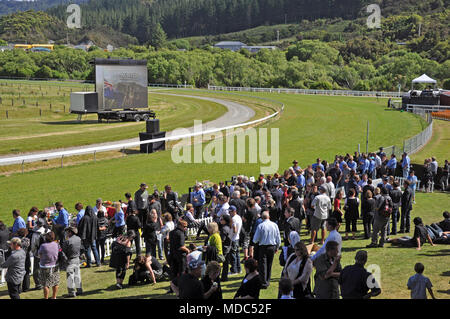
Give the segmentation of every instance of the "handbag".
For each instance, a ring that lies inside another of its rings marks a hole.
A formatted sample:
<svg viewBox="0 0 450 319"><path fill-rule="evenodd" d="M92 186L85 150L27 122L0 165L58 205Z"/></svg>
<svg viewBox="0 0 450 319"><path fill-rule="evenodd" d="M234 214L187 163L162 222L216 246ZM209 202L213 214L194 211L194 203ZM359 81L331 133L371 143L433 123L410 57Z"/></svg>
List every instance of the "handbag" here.
<svg viewBox="0 0 450 319"><path fill-rule="evenodd" d="M59 249L57 263L59 267L59 268L64 269L67 267L68 259L66 255L62 250L60 247Z"/></svg>

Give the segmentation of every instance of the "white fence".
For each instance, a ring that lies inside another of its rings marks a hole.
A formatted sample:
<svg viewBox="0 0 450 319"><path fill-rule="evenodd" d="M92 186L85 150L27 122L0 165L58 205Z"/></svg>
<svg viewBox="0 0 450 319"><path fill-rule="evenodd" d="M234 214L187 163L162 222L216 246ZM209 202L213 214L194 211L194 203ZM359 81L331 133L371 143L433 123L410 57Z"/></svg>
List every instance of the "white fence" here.
<svg viewBox="0 0 450 319"><path fill-rule="evenodd" d="M242 87L234 87L214 86L208 85L208 90L219 91L244 92L256 92L279 93L301 94L312 95L321 95L344 96L349 96L372 97L393 97L397 98L401 97L401 93L397 92L358 91L348 90L326 90L304 89L275 88L264 88Z"/></svg>

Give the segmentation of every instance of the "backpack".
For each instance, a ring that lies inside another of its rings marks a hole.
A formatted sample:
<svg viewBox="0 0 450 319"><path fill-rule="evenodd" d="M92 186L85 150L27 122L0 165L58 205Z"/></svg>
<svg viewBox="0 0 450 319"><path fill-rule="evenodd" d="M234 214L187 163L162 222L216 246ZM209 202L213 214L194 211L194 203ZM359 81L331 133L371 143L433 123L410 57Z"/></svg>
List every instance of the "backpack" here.
<svg viewBox="0 0 450 319"><path fill-rule="evenodd" d="M380 211L379 212L381 216L387 218L391 216L392 212L392 205L388 198L384 197L384 203L380 209Z"/></svg>

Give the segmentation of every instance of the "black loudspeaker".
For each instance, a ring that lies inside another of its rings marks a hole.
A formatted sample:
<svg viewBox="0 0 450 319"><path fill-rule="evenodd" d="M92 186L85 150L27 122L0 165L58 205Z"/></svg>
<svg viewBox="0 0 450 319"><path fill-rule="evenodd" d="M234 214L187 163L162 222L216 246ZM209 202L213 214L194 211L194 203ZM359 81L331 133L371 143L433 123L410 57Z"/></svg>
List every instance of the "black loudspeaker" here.
<svg viewBox="0 0 450 319"><path fill-rule="evenodd" d="M156 151L166 150L165 149L165 141L161 141L161 142L142 144L140 146L140 152L143 153L152 153ZM160 138L164 138L166 133L167 132L159 132L157 133L139 133L140 142L141 141L142 141Z"/></svg>
<svg viewBox="0 0 450 319"><path fill-rule="evenodd" d="M146 121L146 133L158 133L160 130L159 119L150 119Z"/></svg>

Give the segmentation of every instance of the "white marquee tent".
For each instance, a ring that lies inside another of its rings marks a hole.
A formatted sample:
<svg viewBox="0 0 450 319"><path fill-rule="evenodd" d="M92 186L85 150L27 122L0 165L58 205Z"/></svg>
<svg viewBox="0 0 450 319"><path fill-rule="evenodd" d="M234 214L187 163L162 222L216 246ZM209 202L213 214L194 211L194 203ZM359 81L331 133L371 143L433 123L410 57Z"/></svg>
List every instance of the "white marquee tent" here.
<svg viewBox="0 0 450 319"><path fill-rule="evenodd" d="M412 88L413 90L414 83L423 83L434 84L435 89L436 87L437 81L431 78L425 74L422 74L422 75L412 80Z"/></svg>

